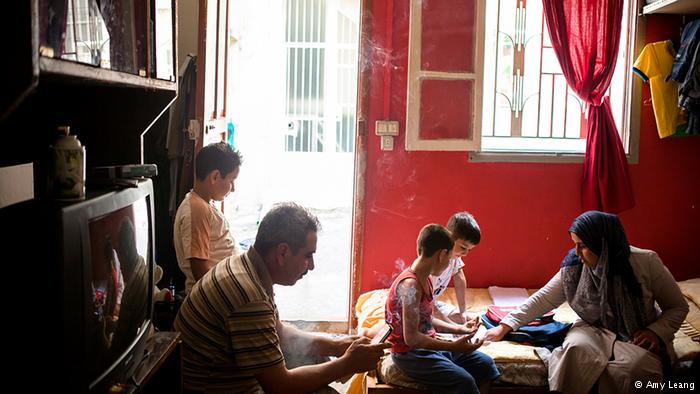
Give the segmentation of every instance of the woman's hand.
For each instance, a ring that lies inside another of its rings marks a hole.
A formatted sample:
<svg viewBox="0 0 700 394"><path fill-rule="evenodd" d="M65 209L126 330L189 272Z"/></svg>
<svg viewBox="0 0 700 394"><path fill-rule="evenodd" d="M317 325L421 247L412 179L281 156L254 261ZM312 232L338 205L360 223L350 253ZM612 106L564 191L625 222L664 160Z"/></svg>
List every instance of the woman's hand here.
<svg viewBox="0 0 700 394"><path fill-rule="evenodd" d="M648 350L653 353L657 354L660 350L660 340L657 334L652 331L648 329L643 329L634 333L632 343L643 348Z"/></svg>
<svg viewBox="0 0 700 394"><path fill-rule="evenodd" d="M484 341L493 341L493 342L502 340L505 335L513 329L507 325L501 323L499 326L487 330L483 338Z"/></svg>

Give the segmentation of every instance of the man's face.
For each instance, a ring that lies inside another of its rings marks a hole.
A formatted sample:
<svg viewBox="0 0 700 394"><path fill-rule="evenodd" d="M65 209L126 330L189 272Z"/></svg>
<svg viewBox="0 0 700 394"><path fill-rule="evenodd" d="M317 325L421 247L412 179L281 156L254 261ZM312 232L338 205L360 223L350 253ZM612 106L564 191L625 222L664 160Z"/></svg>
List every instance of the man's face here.
<svg viewBox="0 0 700 394"><path fill-rule="evenodd" d="M290 247L285 251L283 258L283 263L281 267L283 272L280 278L282 282L278 284L289 286L293 285L309 271L314 269L314 258L313 256L316 250L317 240L317 233L312 231L307 234L306 243L303 247L298 250L295 255Z"/></svg>

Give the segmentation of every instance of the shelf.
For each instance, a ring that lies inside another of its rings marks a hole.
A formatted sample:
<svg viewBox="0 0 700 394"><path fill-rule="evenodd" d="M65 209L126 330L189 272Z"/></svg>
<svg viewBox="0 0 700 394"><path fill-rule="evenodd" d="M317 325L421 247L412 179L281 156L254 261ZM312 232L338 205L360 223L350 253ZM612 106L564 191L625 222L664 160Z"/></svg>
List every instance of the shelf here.
<svg viewBox="0 0 700 394"><path fill-rule="evenodd" d="M700 0L660 0L643 7L643 14L700 14Z"/></svg>
<svg viewBox="0 0 700 394"><path fill-rule="evenodd" d="M89 65L64 60L45 57L40 57L39 65L40 69L40 75L45 74L92 82L96 84L101 84L128 87L175 91L176 87L175 82L151 78L141 77L137 75L111 70L96 67Z"/></svg>
<svg viewBox="0 0 700 394"><path fill-rule="evenodd" d="M156 332L149 337L146 344L146 355L129 382L117 386L125 393L160 393L164 392L178 394L182 392L182 369L181 336L179 332Z"/></svg>

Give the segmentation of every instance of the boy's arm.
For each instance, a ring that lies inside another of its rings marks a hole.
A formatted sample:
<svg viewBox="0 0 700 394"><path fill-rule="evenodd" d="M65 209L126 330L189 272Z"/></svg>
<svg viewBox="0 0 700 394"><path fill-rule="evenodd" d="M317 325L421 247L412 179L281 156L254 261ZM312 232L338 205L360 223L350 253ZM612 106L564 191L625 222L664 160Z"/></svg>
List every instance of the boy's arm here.
<svg viewBox="0 0 700 394"><path fill-rule="evenodd" d="M439 309L441 308L434 307L433 310L433 319L436 319L445 322L450 322L449 317L445 316L441 310Z"/></svg>
<svg viewBox="0 0 700 394"><path fill-rule="evenodd" d="M467 287L466 278L462 268L460 268L456 274L452 277L457 300L460 313L461 317L462 315L463 322L467 322L467 316L466 312L467 308L466 295L466 291Z"/></svg>
<svg viewBox="0 0 700 394"><path fill-rule="evenodd" d="M190 265L193 277L195 282L200 280L204 275L216 265L216 263L203 259L193 257L189 259Z"/></svg>
<svg viewBox="0 0 700 394"><path fill-rule="evenodd" d="M473 344L469 342L467 337L453 342L436 339L428 335L421 333L419 329L420 319L420 314L419 309L422 289L414 278L406 278L398 285L397 292L402 301L402 312L403 338L405 343L411 348L454 351L463 352L470 352L481 346L481 341Z"/></svg>
<svg viewBox="0 0 700 394"><path fill-rule="evenodd" d="M476 331L477 327L470 328L465 325L461 324L456 324L450 321L442 320L433 316L431 322L436 331L442 333L449 333L461 335L465 335L472 336Z"/></svg>

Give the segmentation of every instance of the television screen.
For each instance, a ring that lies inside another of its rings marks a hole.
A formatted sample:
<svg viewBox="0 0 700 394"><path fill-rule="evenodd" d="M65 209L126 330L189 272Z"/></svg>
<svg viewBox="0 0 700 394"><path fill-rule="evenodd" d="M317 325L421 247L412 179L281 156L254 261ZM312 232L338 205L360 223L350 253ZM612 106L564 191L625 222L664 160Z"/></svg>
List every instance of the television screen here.
<svg viewBox="0 0 700 394"><path fill-rule="evenodd" d="M133 384L132 375L145 357L146 344L151 326L154 252L153 182L145 178L134 187L117 190L89 190L86 200L69 202L34 199L4 207L0 211L0 220L8 229L0 239L0 245L5 254L5 275L12 284L25 286L15 290L20 297L6 297L2 312L12 320L6 338L23 345L9 355L12 360L8 376L19 375L29 370L42 371L42 378L31 382L37 392L53 392L57 381L66 392L109 392L113 388Z"/></svg>
<svg viewBox="0 0 700 394"><path fill-rule="evenodd" d="M93 370L88 374L91 381L97 379L127 348L143 330L147 328L148 311L147 304L149 285L148 274L149 238L149 208L145 196L131 205L90 220L88 226L90 245L90 260L91 270L90 293L92 309L87 335L89 343L87 365Z"/></svg>

